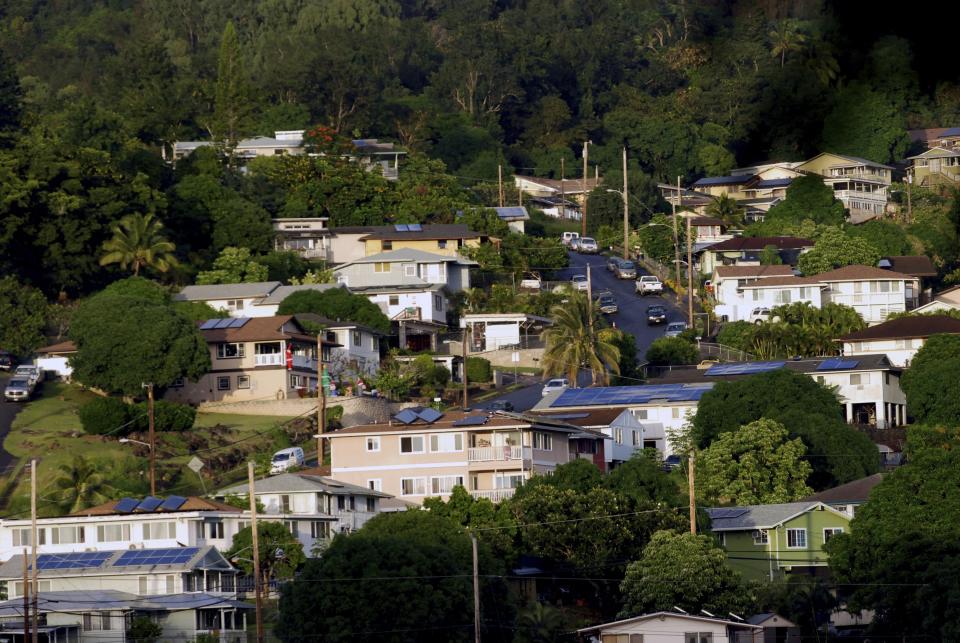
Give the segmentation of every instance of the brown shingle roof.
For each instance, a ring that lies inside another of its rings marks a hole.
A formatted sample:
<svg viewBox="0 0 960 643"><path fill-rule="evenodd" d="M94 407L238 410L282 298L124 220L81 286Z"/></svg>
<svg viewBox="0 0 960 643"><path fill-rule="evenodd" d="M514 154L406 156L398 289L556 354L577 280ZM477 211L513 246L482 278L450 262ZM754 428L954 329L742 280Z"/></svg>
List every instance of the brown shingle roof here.
<svg viewBox="0 0 960 643"><path fill-rule="evenodd" d="M849 265L830 271L816 275L817 279L822 282L845 281L893 280L903 280L912 281L915 277L890 270L886 270L870 266L860 265Z"/></svg>
<svg viewBox="0 0 960 643"><path fill-rule="evenodd" d="M938 273L930 258L925 255L916 255L912 256L894 256L884 257L889 260L894 271L916 277L927 277L936 276Z"/></svg>
<svg viewBox="0 0 960 643"><path fill-rule="evenodd" d="M561 181L556 179L519 175L515 175L515 178L556 190L561 192ZM583 192L583 180L580 178L566 178L562 181L564 194L574 194ZM586 178L586 189L588 192L592 190L602 183L603 179Z"/></svg>
<svg viewBox="0 0 960 643"><path fill-rule="evenodd" d="M622 408L617 408L613 409L598 409L574 411L559 409L554 411L544 411L530 414L533 416L541 416L548 419L554 419L578 426L583 427L606 427L618 417L626 411Z"/></svg>
<svg viewBox="0 0 960 643"><path fill-rule="evenodd" d="M866 502L872 489L882 481L883 473L878 473L829 489L825 490L807 497L803 501L819 501L827 504L858 503Z"/></svg>
<svg viewBox="0 0 960 643"><path fill-rule="evenodd" d="M816 277L776 276L778 277L772 277L760 279L747 283L739 287L744 289L755 288L762 288L780 286L797 286L816 285L823 286L824 284Z"/></svg>
<svg viewBox="0 0 960 643"><path fill-rule="evenodd" d="M851 333L840 338L839 341L859 341L893 339L924 338L937 334L960 334L960 320L946 315L918 315L900 317Z"/></svg>
<svg viewBox="0 0 960 643"><path fill-rule="evenodd" d="M788 265L769 265L765 266L719 266L715 268L715 272L718 278L757 278L784 277L793 275L792 268Z"/></svg>
<svg viewBox="0 0 960 643"><path fill-rule="evenodd" d="M125 515L144 515L162 513L173 513L197 511L220 511L242 513L243 509L218 501L189 495L181 506L174 511L159 509L149 512L119 512L114 509L119 500L112 500L105 503L69 514L71 516Z"/></svg>
<svg viewBox="0 0 960 643"><path fill-rule="evenodd" d="M37 353L43 354L72 353L77 351L75 343L70 340L59 342L36 350Z"/></svg>
<svg viewBox="0 0 960 643"><path fill-rule="evenodd" d="M774 237L736 237L711 245L705 249L712 251L742 251L746 250L759 251L769 246L773 246L778 249L794 249L814 247L814 241L808 239L785 236L778 236Z"/></svg>
<svg viewBox="0 0 960 643"><path fill-rule="evenodd" d="M481 233L470 230L467 225L457 224L431 224L423 225L421 231L397 231L394 226L379 227L371 234L362 238L361 240L415 240L420 239L424 240L443 239L469 239L482 237Z"/></svg>
<svg viewBox="0 0 960 643"><path fill-rule="evenodd" d="M286 315L282 316L262 317L249 318L243 327L200 330L207 343L283 340L292 338L307 341L315 341L315 337L306 332L295 319L293 315ZM337 347L337 344L323 340L323 344Z"/></svg>

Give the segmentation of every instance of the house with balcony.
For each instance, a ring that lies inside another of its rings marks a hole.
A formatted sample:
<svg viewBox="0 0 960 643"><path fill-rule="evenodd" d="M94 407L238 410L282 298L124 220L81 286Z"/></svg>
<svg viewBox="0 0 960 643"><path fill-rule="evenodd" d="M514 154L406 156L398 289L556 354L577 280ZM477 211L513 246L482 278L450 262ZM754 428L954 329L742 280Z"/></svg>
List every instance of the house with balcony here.
<svg viewBox="0 0 960 643"><path fill-rule="evenodd" d="M741 237L728 239L708 246L700 251L699 267L702 274L711 275L718 266L727 266L742 265L759 266L761 255L767 247L774 247L783 265L795 267L801 254L814 248L815 242L808 239L784 236L768 237Z"/></svg>
<svg viewBox="0 0 960 643"><path fill-rule="evenodd" d="M843 353L845 357L855 357L871 354L884 354L893 365L903 368L909 367L912 359L930 336L940 334L960 335L960 319L945 315L918 315L896 318L835 339L843 345Z"/></svg>
<svg viewBox="0 0 960 643"><path fill-rule="evenodd" d="M755 266L740 265L736 266L716 266L706 290L712 294L715 305L715 315L721 319L726 318L731 321L735 321L737 316L735 308L737 302L742 298L743 294L739 288L753 281L775 277L790 277L794 275L793 270L790 266L780 265L761 265Z"/></svg>
<svg viewBox="0 0 960 643"><path fill-rule="evenodd" d="M476 248L486 239L486 235L472 231L465 225L457 224L397 224L389 226L380 226L368 235L361 237L360 241L364 244L365 254L368 257L391 251L410 250L451 257L458 257L462 248L467 247Z"/></svg>
<svg viewBox="0 0 960 643"><path fill-rule="evenodd" d="M233 402L268 398L281 399L300 396L317 389L318 358L328 364L332 349L339 345L307 332L293 315L268 317L212 319L201 323L199 329L208 346L212 368L195 382L182 377L167 389L164 396L168 400L192 404L215 402Z"/></svg>
<svg viewBox="0 0 960 643"><path fill-rule="evenodd" d="M333 320L311 313L301 313L294 316L299 320L314 325L322 326L324 338L331 343L330 357L326 371L339 380L342 374L351 373L355 375L373 375L379 370L381 350L381 341L386 337L386 333L356 322Z"/></svg>
<svg viewBox="0 0 960 643"><path fill-rule="evenodd" d="M458 484L473 495L497 502L512 496L516 488L532 476L551 472L559 465L578 458L586 458L603 465L604 435L557 419L548 419L518 414L463 412L442 413L429 408L414 407L400 411L387 422L349 427L325 434L331 445L331 474L338 480L362 487L379 490L415 504L421 504L425 498L435 496L446 498Z"/></svg>
<svg viewBox="0 0 960 643"><path fill-rule="evenodd" d="M815 279L826 286L822 301L846 305L857 311L867 324L873 325L882 322L891 314L905 312L911 308L920 291L920 280L916 277L870 266L858 265L851 265L813 276Z"/></svg>
<svg viewBox="0 0 960 643"><path fill-rule="evenodd" d="M265 282L187 286L172 297L173 301L203 302L236 318L243 317L249 318L275 316L282 301L291 294L304 290L322 292L332 288L341 287L336 284L319 284L285 285L278 281Z"/></svg>
<svg viewBox="0 0 960 643"><path fill-rule="evenodd" d="M612 409L596 409L580 412L568 412L563 410L538 412L531 415L551 420L561 420L570 424L601 433L605 436L603 452L603 464L600 470L609 471L631 459L635 453L646 448L656 449L656 440L645 435L644 426L631 411L619 408Z"/></svg>
<svg viewBox="0 0 960 643"><path fill-rule="evenodd" d="M274 249L278 251L296 252L306 260L328 261L330 257L330 243L331 231L327 226L329 221L328 217L298 217L294 218L275 218L270 220L274 231Z"/></svg>
<svg viewBox="0 0 960 643"><path fill-rule="evenodd" d="M819 309L823 302L823 293L826 287L815 277L782 276L784 277L771 277L749 281L737 287L735 295L723 300L722 305L718 299L717 315L729 321L755 321L752 317L753 311L759 309L771 309L777 306L799 303L807 303Z"/></svg>
<svg viewBox="0 0 960 643"><path fill-rule="evenodd" d="M573 178L555 179L522 175L514 175L515 186L524 198L553 198L572 201L576 204L577 219L579 216L579 210L583 205L588 194L603 183L603 179L599 176L583 178Z"/></svg>
<svg viewBox="0 0 960 643"><path fill-rule="evenodd" d="M862 158L825 152L818 155L796 167L797 171L807 174L815 174L821 176L826 184L833 189L835 198L841 201L849 214L849 221L854 224L881 217L886 213L888 190L892 182L892 167Z"/></svg>

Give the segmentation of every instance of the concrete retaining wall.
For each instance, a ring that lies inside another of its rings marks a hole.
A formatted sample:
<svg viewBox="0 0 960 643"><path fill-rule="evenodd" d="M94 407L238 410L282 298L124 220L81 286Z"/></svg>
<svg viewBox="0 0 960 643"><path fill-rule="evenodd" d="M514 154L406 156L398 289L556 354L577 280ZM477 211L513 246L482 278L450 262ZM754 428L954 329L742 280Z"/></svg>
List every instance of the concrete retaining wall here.
<svg viewBox="0 0 960 643"><path fill-rule="evenodd" d="M248 415L261 415L293 417L317 412L318 398L303 398L299 399L204 403L198 405L198 413L218 413ZM402 409L416 405L410 402L392 402L386 399L363 396L343 397L339 396L327 398L327 407L342 406L344 411L342 422L345 427L375 422L385 422Z"/></svg>

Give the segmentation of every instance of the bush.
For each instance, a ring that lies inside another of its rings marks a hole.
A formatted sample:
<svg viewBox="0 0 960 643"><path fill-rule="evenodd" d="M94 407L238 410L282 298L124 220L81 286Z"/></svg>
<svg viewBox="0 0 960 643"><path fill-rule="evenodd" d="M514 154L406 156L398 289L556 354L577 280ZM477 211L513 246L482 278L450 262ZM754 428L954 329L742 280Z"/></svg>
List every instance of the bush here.
<svg viewBox="0 0 960 643"><path fill-rule="evenodd" d="M197 410L188 405L160 400L154 402L154 415L155 431L166 432L180 432L189 430L193 427ZM138 431L147 431L149 427L148 402L142 402L135 407L138 417L135 426Z"/></svg>
<svg viewBox="0 0 960 643"><path fill-rule="evenodd" d="M159 639L163 632L162 627L157 623L148 617L144 616L133 618L130 628L127 632L127 637L138 643L153 643Z"/></svg>
<svg viewBox="0 0 960 643"><path fill-rule="evenodd" d="M118 398L103 397L93 400L80 408L79 415L82 427L86 433L94 435L103 435L107 434L122 436L130 432L131 426L125 426L133 413L133 408Z"/></svg>
<svg viewBox="0 0 960 643"><path fill-rule="evenodd" d="M466 373L469 382L478 383L487 383L491 382L493 378L491 365L488 359L477 357L468 357L466 361Z"/></svg>
<svg viewBox="0 0 960 643"><path fill-rule="evenodd" d="M696 364L699 360L699 351L696 345L680 337L661 337L652 342L646 353L646 359L654 366Z"/></svg>
<svg viewBox="0 0 960 643"><path fill-rule="evenodd" d="M754 352L754 339L756 332L756 326L746 321L738 321L725 324L717 334L716 339L717 343L749 353Z"/></svg>

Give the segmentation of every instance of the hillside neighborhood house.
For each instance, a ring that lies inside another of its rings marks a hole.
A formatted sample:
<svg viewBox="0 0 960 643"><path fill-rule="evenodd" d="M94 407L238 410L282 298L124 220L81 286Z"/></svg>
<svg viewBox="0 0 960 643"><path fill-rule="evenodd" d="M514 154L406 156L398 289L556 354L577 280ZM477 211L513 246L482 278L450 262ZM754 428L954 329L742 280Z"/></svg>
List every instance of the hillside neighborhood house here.
<svg viewBox="0 0 960 643"><path fill-rule="evenodd" d="M206 303L216 310L225 312L232 317L271 317L277 315L280 304L289 296L295 292L308 291L322 292L339 286L335 284L284 285L278 281L187 286L173 296L173 301L198 302Z"/></svg>
<svg viewBox="0 0 960 643"><path fill-rule="evenodd" d="M719 266L746 265L761 266L761 256L768 248L775 252L783 265L795 267L800 255L814 248L816 242L806 239L782 236L772 237L740 237L728 239L705 247L700 254L699 266L702 273L709 275Z"/></svg>
<svg viewBox="0 0 960 643"><path fill-rule="evenodd" d="M842 343L844 356L855 357L868 354L884 354L893 366L908 368L912 359L930 336L938 334L960 335L960 319L944 315L919 316L901 317L858 331L853 332L836 339Z"/></svg>

